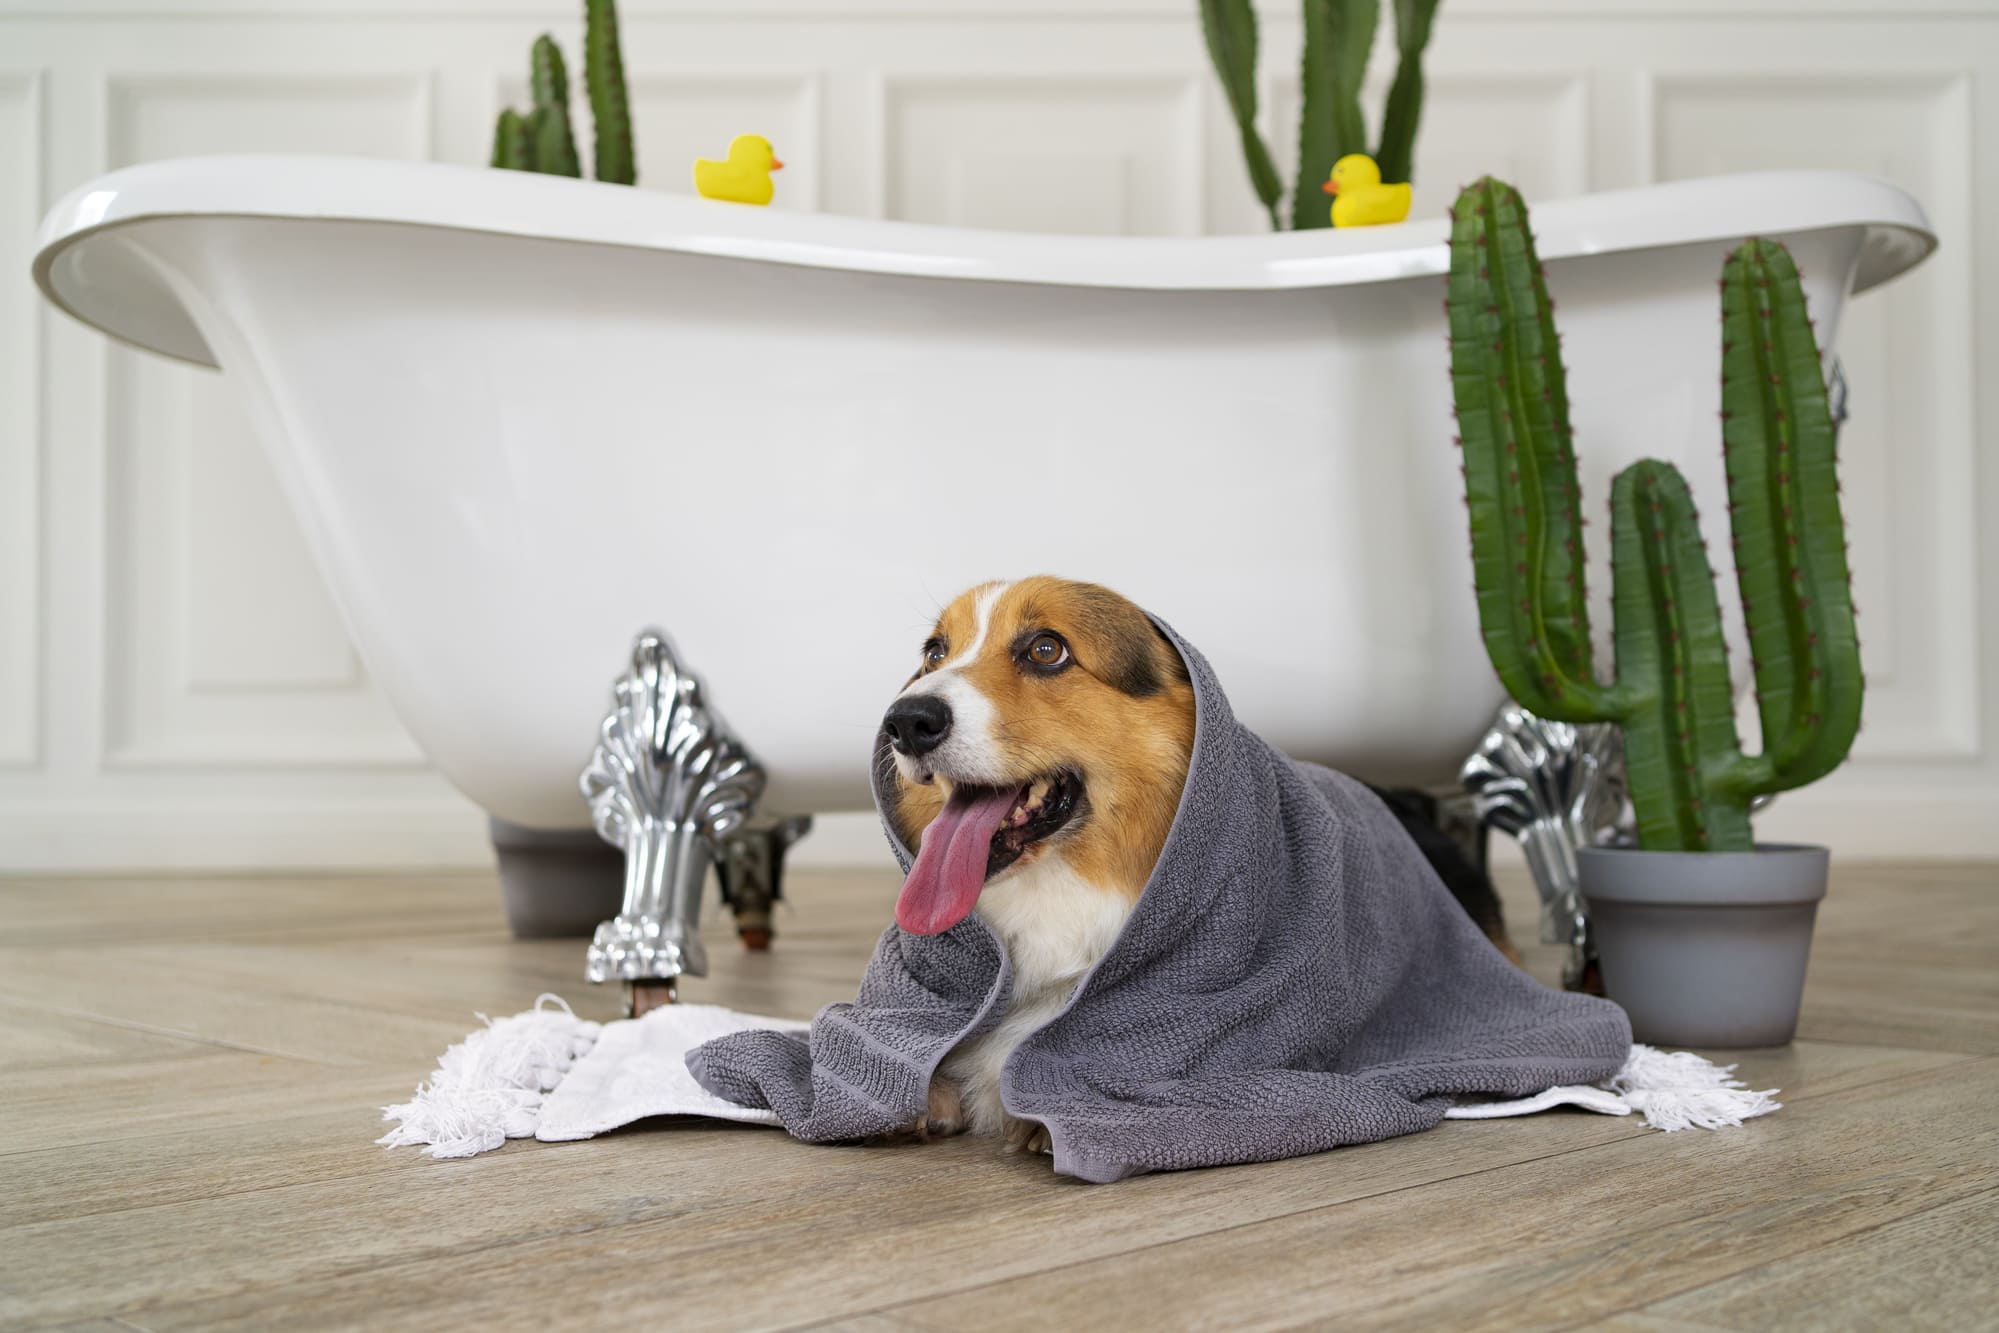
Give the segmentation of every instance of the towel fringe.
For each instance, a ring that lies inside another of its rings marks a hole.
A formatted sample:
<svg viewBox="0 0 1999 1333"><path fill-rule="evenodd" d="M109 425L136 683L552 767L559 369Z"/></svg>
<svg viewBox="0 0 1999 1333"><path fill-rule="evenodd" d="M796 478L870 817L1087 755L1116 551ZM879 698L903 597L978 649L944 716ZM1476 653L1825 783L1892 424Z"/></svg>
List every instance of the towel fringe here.
<svg viewBox="0 0 1999 1333"><path fill-rule="evenodd" d="M535 1134L544 1100L576 1062L594 1046L602 1025L578 1018L561 997L544 992L529 1011L496 1020L477 1014L484 1026L445 1052L428 1084L419 1084L410 1102L383 1108L383 1119L398 1125L376 1142L386 1147L424 1145L425 1154L435 1158L460 1158L497 1148L508 1138L531 1137Z"/></svg>
<svg viewBox="0 0 1999 1333"><path fill-rule="evenodd" d="M1733 1076L1736 1065L1718 1066L1691 1052L1665 1052L1635 1042L1621 1071L1600 1085L1619 1095L1644 1116L1648 1127L1668 1132L1695 1127L1709 1129L1738 1126L1745 1120L1779 1110L1782 1104L1773 1098L1779 1089L1754 1091Z"/></svg>

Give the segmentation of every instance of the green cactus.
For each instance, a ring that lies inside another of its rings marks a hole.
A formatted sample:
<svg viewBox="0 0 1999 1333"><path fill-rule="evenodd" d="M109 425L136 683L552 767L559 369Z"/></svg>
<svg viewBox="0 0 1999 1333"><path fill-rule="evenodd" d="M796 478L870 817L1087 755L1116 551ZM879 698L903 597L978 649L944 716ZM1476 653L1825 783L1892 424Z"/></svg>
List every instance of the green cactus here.
<svg viewBox="0 0 1999 1333"><path fill-rule="evenodd" d="M1483 638L1500 680L1525 708L1555 719L1619 724L1641 843L1651 849L1745 850L1753 846L1748 811L1753 796L1808 784L1842 762L1858 728L1862 687L1835 473L1834 436L1818 352L1795 267L1781 244L1752 238L1728 257L1722 278L1724 443L1735 560L1754 663L1763 734L1761 754L1742 752L1713 577L1686 482L1672 464L1644 459L1616 476L1611 496L1615 680L1605 684L1595 675L1587 616L1582 519L1559 338L1523 205L1512 187L1488 178L1464 190L1453 211L1448 305L1453 385Z"/></svg>
<svg viewBox="0 0 1999 1333"><path fill-rule="evenodd" d="M1335 162L1347 153L1368 152L1365 121L1359 95L1379 18L1380 0L1303 0L1303 42L1298 172L1291 200L1290 225L1297 230L1330 226L1330 207L1321 190ZM1257 32L1252 0L1199 0L1204 40L1236 123L1251 182L1275 229L1280 228L1281 183L1271 155L1255 123L1257 111L1256 66ZM1412 180L1412 157L1423 95L1422 60L1439 0L1394 0L1399 66L1384 109L1381 138L1374 154L1386 183Z"/></svg>
<svg viewBox="0 0 1999 1333"><path fill-rule="evenodd" d="M1273 231L1282 228L1278 208L1282 193L1281 179L1269 151L1255 125L1258 98L1256 75L1258 32L1251 0L1200 0L1204 37L1236 122L1253 189L1268 214Z"/></svg>
<svg viewBox="0 0 1999 1333"><path fill-rule="evenodd" d="M500 112L496 126L491 165L497 168L527 171L534 171L533 142L526 120L511 108Z"/></svg>
<svg viewBox="0 0 1999 1333"><path fill-rule="evenodd" d="M534 44L531 54L531 84L534 107L528 122L533 141L536 169L544 173L580 177L581 169L569 118L569 91L565 64L560 49L551 36L544 34Z"/></svg>
<svg viewBox="0 0 1999 1333"><path fill-rule="evenodd" d="M531 101L537 107L555 105L567 107L569 103L569 90L566 65L559 46L551 35L545 33L536 39L531 49Z"/></svg>
<svg viewBox="0 0 1999 1333"><path fill-rule="evenodd" d="M525 116L510 108L502 111L496 122L492 166L576 177L583 174L571 121L568 76L562 52L552 36L544 34L534 42L531 54L532 110ZM585 79L596 128L595 159L597 179L630 185L636 183L631 125L619 43L617 16L612 0L586 0Z"/></svg>
<svg viewBox="0 0 1999 1333"><path fill-rule="evenodd" d="M1375 155L1384 182L1401 182L1413 180L1413 153L1425 88L1422 62L1439 0L1394 0L1398 57L1397 70L1384 107L1380 145Z"/></svg>
<svg viewBox="0 0 1999 1333"><path fill-rule="evenodd" d="M633 138L622 59L615 0L585 0L585 80L595 126L594 168L597 180L630 185L636 182Z"/></svg>

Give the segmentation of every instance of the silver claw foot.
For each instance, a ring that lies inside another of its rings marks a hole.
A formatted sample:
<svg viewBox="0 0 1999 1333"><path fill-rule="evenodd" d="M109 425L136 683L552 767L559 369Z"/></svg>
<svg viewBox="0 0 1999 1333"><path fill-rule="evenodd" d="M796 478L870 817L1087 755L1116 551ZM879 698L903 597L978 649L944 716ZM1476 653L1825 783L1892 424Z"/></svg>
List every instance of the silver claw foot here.
<svg viewBox="0 0 1999 1333"><path fill-rule="evenodd" d="M773 936L772 908L782 895L782 863L788 848L811 830L811 816L797 815L783 818L758 816L722 842L716 864L724 902L732 909L742 944L753 952L769 949Z"/></svg>
<svg viewBox="0 0 1999 1333"><path fill-rule="evenodd" d="M765 774L703 699L699 680L682 668L666 635L647 628L634 643L631 671L613 685L614 706L602 724L598 746L579 780L599 835L625 852L624 894L619 914L598 926L587 956L586 977L592 984L618 979L632 983L634 1014L671 997L678 977L707 975L707 960L697 931L702 892L715 845L747 821L765 785Z"/></svg>
<svg viewBox="0 0 1999 1333"><path fill-rule="evenodd" d="M1477 751L1463 765L1460 776L1482 820L1517 839L1524 850L1542 905L1540 939L1545 943L1565 943L1570 947L1562 981L1566 989L1593 989L1594 946L1589 923L1577 886L1575 848L1594 845L1619 822L1625 803L1621 738L1612 724L1575 725L1541 718L1511 703L1502 709Z"/></svg>

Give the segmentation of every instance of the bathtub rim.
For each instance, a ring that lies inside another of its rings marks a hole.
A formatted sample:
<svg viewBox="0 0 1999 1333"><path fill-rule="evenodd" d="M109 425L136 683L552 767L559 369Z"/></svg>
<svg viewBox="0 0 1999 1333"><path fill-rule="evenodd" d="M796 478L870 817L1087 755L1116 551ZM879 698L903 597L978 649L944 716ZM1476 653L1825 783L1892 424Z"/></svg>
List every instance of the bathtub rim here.
<svg viewBox="0 0 1999 1333"><path fill-rule="evenodd" d="M448 164L306 155L230 155L171 159L115 171L70 191L45 217L38 232L32 275L47 299L74 318L122 342L175 359L213 367L218 361L176 295L142 264L120 267L113 283L92 283L78 275L74 261L95 238L142 230L162 220L255 219L404 226L922 279L1164 292L1277 292L1442 276L1448 268L1448 220L1439 218L1365 229L1200 237L1086 237L991 231L744 206L557 177ZM1866 231L1851 290L1857 293L1899 275L1933 253L1938 241L1919 202L1890 182L1857 173L1812 170L1742 173L1547 200L1534 205L1537 249L1547 261L1860 226Z"/></svg>

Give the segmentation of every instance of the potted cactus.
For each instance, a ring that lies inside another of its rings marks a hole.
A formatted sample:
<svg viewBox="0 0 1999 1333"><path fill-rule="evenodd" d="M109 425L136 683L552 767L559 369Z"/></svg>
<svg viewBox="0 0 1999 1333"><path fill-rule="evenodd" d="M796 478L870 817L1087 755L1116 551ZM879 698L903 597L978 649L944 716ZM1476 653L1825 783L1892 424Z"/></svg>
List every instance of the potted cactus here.
<svg viewBox="0 0 1999 1333"><path fill-rule="evenodd" d="M1643 459L1616 476L1611 498L1615 675L1599 678L1589 631L1580 499L1558 335L1524 206L1513 188L1488 177L1462 191L1453 210L1448 306L1453 386L1483 639L1500 678L1521 706L1550 718L1620 726L1640 848L1584 850L1579 857L1580 888L1593 913L1607 993L1626 1008L1641 1041L1710 1046L1780 1045L1794 1035L1816 905L1826 889L1826 849L1755 844L1749 817L1753 799L1822 778L1845 758L1858 728L1863 687L1835 470L1835 440L1820 357L1795 265L1781 244L1751 238L1727 257L1721 278L1721 416L1734 561L1746 620L1763 737L1759 753L1745 753L1738 738L1728 654L1707 554L1686 480L1671 463Z"/></svg>

